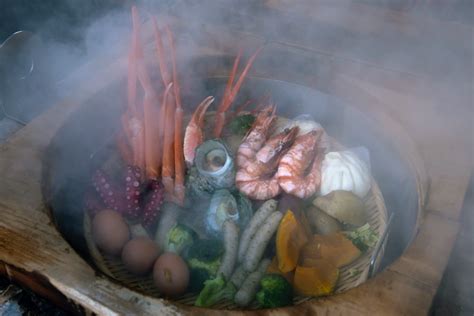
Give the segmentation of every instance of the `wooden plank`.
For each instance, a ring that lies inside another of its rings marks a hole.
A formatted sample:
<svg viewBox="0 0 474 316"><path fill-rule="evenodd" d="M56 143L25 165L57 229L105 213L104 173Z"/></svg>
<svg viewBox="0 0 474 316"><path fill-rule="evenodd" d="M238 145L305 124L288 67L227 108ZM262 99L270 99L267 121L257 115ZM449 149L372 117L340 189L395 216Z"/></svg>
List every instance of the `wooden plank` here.
<svg viewBox="0 0 474 316"><path fill-rule="evenodd" d="M166 301L143 296L96 274L94 270L70 248L55 229L48 216L44 213L40 188L41 154L53 135L64 121L81 103L95 92L124 76L124 61L107 68L75 93L70 102L50 110L10 139L9 143L0 147L0 171L8 175L1 179L0 192L0 261L12 266L20 268L27 273L36 273L42 276L43 280L86 309L103 315L126 314L178 314L184 312L200 314L204 311L181 306L173 306ZM448 249L457 229L457 225L429 213L413 245L404 256L391 267L370 281L346 293L308 303L292 308L283 309L281 313L361 315L373 314L401 315L415 315L426 314L445 265L445 259L433 257L437 251L442 252L439 247ZM387 111L392 115L400 115L400 107L395 106L400 102L419 105L409 97L385 90L372 89L376 81L373 76L368 86L354 85L351 77L331 76L325 87L341 96L350 97L352 101L371 111L370 105L384 108L372 109L375 113ZM303 79L312 86L315 75L330 74L335 69L343 69L340 62L329 61L322 67L312 68ZM396 126L387 125L386 133L395 133L396 140L408 148L406 152L416 151L416 144L411 143L405 131ZM421 193L426 191L425 176L421 159L415 155L407 157L417 169ZM463 192L451 199L454 191L438 199L449 202L447 214L451 214ZM364 65L360 63L350 69L355 73L364 74ZM71 88L84 76L80 75L63 86ZM387 92L390 97L396 96L398 101L383 102ZM232 312L214 311L205 313L220 315ZM212 54L221 51L208 48L202 50ZM405 123L414 125L410 118L402 115ZM426 144L427 148L439 146L439 142ZM276 313L260 311L248 314ZM443 234L432 235L443 228ZM261 72L268 71L262 64ZM103 64L87 65L93 68ZM441 144L450 138L441 138ZM409 73L400 77L412 77ZM305 56L311 58L311 51ZM310 74L314 69L313 80ZM434 157L424 156L428 160ZM460 178L451 178L456 182ZM423 244L429 245L424 249Z"/></svg>
<svg viewBox="0 0 474 316"><path fill-rule="evenodd" d="M144 297L102 277L98 277L93 269L73 251L55 229L47 215L41 211L42 202L30 206L27 200L18 199L4 202L0 207L1 216L0 223L0 261L9 266L15 267L25 271L20 281L24 283L36 281L32 275L41 276L41 281L37 286L46 284L55 288L71 300L78 303L86 309L102 315L127 314L134 314L153 315L158 309L165 314L176 314L176 308L168 305L162 300ZM41 196L38 196L40 183L36 182L38 189L27 194L36 196L37 201L41 201ZM2 187L9 186L11 191L15 190L11 183L2 183ZM31 274L29 281L26 275ZM12 277L18 277L17 273ZM1 194L2 199L6 196Z"/></svg>
<svg viewBox="0 0 474 316"><path fill-rule="evenodd" d="M45 116L40 118L21 133L12 138L10 142L3 147L3 158L0 162L3 166L15 163L29 166L29 173L22 169L16 169L9 175L14 180L16 175L21 181L8 181L4 179L1 186L0 199L4 202L0 206L1 217L0 222L0 261L22 269L28 273L36 272L67 297L89 310L106 315L118 313L129 314L152 314L157 312L173 314L182 311L199 314L200 310L170 306L165 301L142 296L102 277L98 277L93 269L68 246L55 229L47 215L42 210L39 173L36 169L41 169L41 164L36 155L16 155L27 150L36 150L41 151L51 134L46 132L40 133L47 139L28 141L31 135L45 128L44 124L49 119ZM315 303L301 305L294 310L286 309L281 313L307 312L305 313L324 312L361 315L369 312L378 313L383 310L388 314L418 314L427 310L435 291L425 284L394 271L386 271L376 278L360 287L341 295L319 300ZM63 121L69 114L69 107L56 107L54 115L55 119ZM28 199L19 198L25 193L25 189L21 184L25 177L29 177ZM212 311L216 314L222 314L222 311Z"/></svg>
<svg viewBox="0 0 474 316"><path fill-rule="evenodd" d="M19 278L22 283L34 282L48 295L48 286L53 287L86 310L102 315L131 314L154 315L158 309L164 315L176 315L177 308L169 305L162 300L145 297L103 277L98 277L93 269L81 258L73 250L60 235L45 212L41 192L42 153L56 131L81 103L96 91L101 89L123 73L120 61L96 75L103 80L86 84L83 90L79 89L71 101L52 108L18 132L0 147L0 170L5 176L1 178L0 193L0 258L4 268L0 272L6 273L8 266L10 271L21 270L21 274L12 272L10 276ZM35 276L41 276L41 282L36 282Z"/></svg>
<svg viewBox="0 0 474 316"><path fill-rule="evenodd" d="M427 212L423 220L423 223L415 240L409 247L405 253L393 264L387 269L400 273L429 286L435 289L439 286L444 270L446 267L460 228L460 223L444 218L437 214L432 212Z"/></svg>

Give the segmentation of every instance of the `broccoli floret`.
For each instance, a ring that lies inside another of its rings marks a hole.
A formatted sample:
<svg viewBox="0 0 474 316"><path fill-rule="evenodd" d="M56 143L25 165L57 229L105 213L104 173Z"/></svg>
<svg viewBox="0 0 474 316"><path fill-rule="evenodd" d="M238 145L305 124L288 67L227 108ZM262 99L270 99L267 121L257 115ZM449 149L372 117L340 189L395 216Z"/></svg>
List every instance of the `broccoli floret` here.
<svg viewBox="0 0 474 316"><path fill-rule="evenodd" d="M190 277L189 290L192 292L200 291L204 286L204 282L215 277L220 266L221 262L221 258L224 251L222 242L218 240L196 240L188 252L186 258L187 263L190 269Z"/></svg>
<svg viewBox="0 0 474 316"><path fill-rule="evenodd" d="M372 229L368 223L352 231L347 233L346 235L358 249L364 252L371 248L375 247L379 239L377 233Z"/></svg>
<svg viewBox="0 0 474 316"><path fill-rule="evenodd" d="M209 307L224 299L233 299L237 290L232 282L226 282L224 277L222 274L217 277L206 281L205 285L195 302L195 306L202 307Z"/></svg>
<svg viewBox="0 0 474 316"><path fill-rule="evenodd" d="M235 118L230 122L229 127L230 129L234 134L243 135L251 128L255 120L255 116L251 114L243 114L245 115L240 115Z"/></svg>
<svg viewBox="0 0 474 316"><path fill-rule="evenodd" d="M260 282L261 290L257 293L256 297L259 304L262 308L273 308L287 306L292 304L293 296L293 289L291 285L285 278L280 275L276 274L268 274L263 277Z"/></svg>
<svg viewBox="0 0 474 316"><path fill-rule="evenodd" d="M192 247L188 250L187 258L190 259L194 258L205 261L212 261L216 259L221 257L224 251L224 249L222 241L215 239L200 239L196 240Z"/></svg>
<svg viewBox="0 0 474 316"><path fill-rule="evenodd" d="M177 224L169 230L166 236L164 245L165 251L173 252L179 254L184 250L190 247L193 243L196 237L196 233L191 229L184 225Z"/></svg>

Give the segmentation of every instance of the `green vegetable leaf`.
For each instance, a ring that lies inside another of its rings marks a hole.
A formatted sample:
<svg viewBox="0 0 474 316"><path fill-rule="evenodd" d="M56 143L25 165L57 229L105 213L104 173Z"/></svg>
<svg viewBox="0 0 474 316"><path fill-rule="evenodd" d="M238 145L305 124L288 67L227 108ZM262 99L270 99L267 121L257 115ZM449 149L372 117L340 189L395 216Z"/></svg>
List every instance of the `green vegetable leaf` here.
<svg viewBox="0 0 474 316"><path fill-rule="evenodd" d="M243 114L245 115L240 115L235 118L230 122L229 127L230 129L234 134L243 135L250 129L255 120L255 116L251 114Z"/></svg>
<svg viewBox="0 0 474 316"><path fill-rule="evenodd" d="M200 291L204 286L205 281L215 277L221 263L221 259L224 249L221 241L216 239L199 239L194 242L192 246L186 254L185 258L190 269L190 279L189 290L193 292Z"/></svg>
<svg viewBox="0 0 474 316"><path fill-rule="evenodd" d="M370 248L374 248L377 243L379 238L376 232L372 229L368 223L352 231L345 234L352 242L357 248L363 252L367 251Z"/></svg>
<svg viewBox="0 0 474 316"><path fill-rule="evenodd" d="M224 299L232 299L237 291L235 287L232 282L226 282L223 275L219 275L218 277L206 281L204 287L200 293L198 297L195 302L195 306L202 307L209 307Z"/></svg>
<svg viewBox="0 0 474 316"><path fill-rule="evenodd" d="M164 246L165 250L179 254L184 250L192 245L194 241L196 234L193 230L181 224L177 224L169 230L167 234L165 244Z"/></svg>

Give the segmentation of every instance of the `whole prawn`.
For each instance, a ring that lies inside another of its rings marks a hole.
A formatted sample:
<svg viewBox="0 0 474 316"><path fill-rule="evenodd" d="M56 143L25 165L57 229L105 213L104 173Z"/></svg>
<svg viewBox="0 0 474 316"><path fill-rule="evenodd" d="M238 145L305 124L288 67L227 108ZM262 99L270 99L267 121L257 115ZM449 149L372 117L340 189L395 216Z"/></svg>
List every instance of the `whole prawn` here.
<svg viewBox="0 0 474 316"><path fill-rule="evenodd" d="M276 120L275 111L275 107L269 106L259 112L251 128L243 140L238 150L236 159L237 167L240 168L245 168L252 162L256 152L263 146L266 140L269 133L269 130L272 124Z"/></svg>
<svg viewBox="0 0 474 316"><path fill-rule="evenodd" d="M281 157L288 150L295 139L298 132L298 127L287 129L266 141L270 126L275 118L275 112L274 108L269 107L260 112L255 122L240 146L237 155L237 162L238 170L236 176L236 185L239 190L250 198L261 200L266 200L278 195L281 191L275 172Z"/></svg>
<svg viewBox="0 0 474 316"><path fill-rule="evenodd" d="M280 160L276 177L281 188L287 193L303 199L310 197L319 189L321 178L320 167L323 154L318 152L319 150L318 145L323 134L323 130L314 130L297 137L292 146Z"/></svg>

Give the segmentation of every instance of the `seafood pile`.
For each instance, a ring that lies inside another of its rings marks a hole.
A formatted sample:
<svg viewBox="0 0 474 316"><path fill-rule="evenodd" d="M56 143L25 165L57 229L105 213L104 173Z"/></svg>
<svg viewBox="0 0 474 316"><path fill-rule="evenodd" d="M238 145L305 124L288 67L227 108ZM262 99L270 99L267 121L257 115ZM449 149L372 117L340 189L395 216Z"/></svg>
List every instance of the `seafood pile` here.
<svg viewBox="0 0 474 316"><path fill-rule="evenodd" d="M369 194L372 180L369 165L351 150L335 151L323 127L309 116L288 119L277 115L277 107L269 102L258 104L253 111L245 111L242 106L235 110L231 108L246 77L260 50L254 52L238 76L241 52L236 57L221 100L213 112L209 110L215 99L212 95L205 97L192 114L185 113L181 98L174 39L170 28L164 27L164 34L153 17L155 48L161 80L155 83L147 65L140 39L140 26L137 8L132 8L132 46L129 54L127 107L121 118L122 129L117 138L117 163L107 162L92 175L90 192L85 196L86 208L91 219L92 236L96 246L102 253L119 259L131 274L150 276L162 296L176 298L188 293L196 293L195 306L209 307L226 300L244 308L256 303L261 308L279 307L293 304L293 295L316 296L328 295L334 291L341 268L351 263L376 245L378 236L368 223L368 216L363 199Z"/></svg>

